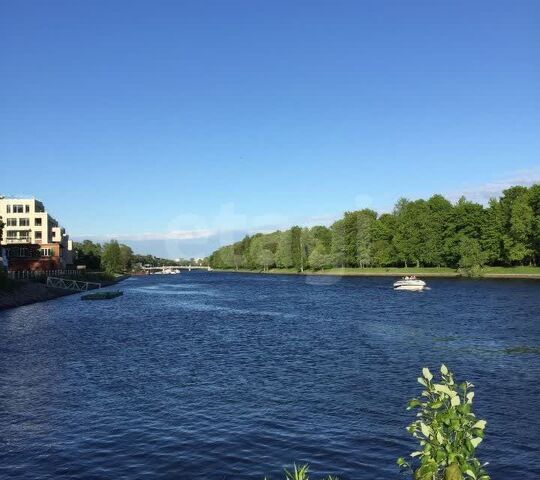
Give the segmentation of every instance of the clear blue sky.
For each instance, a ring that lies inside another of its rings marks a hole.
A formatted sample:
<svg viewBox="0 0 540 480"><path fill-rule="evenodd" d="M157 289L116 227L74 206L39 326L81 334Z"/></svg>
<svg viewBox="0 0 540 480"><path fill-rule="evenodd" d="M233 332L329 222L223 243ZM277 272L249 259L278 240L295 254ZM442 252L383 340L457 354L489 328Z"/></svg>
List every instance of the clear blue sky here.
<svg viewBox="0 0 540 480"><path fill-rule="evenodd" d="M255 227L266 222L259 217L272 215L285 223L334 214L363 205L387 210L399 196L417 197L465 190L508 178L536 175L540 164L540 1L274 1L120 1L0 1L0 193L38 196L74 235L120 234L134 237L142 233L222 227L225 209L234 210Z"/></svg>

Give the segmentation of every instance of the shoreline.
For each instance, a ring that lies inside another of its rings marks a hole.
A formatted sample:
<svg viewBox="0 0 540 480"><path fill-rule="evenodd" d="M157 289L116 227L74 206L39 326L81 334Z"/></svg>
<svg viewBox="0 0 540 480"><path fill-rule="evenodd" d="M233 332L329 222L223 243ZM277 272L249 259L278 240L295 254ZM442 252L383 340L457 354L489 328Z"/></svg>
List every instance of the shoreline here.
<svg viewBox="0 0 540 480"><path fill-rule="evenodd" d="M298 272L291 269L271 269L267 271L263 271L243 269L236 270L232 269L214 269L215 272L234 273L262 274L267 275L286 275L309 276L340 276L363 277L401 277L410 275L414 275L420 277L444 278L483 279L521 279L540 280L540 267L539 273L509 272L487 272L480 276L476 277L469 277L458 272L449 269L442 271L423 269L398 269L386 271L379 271L375 270L347 268L341 269L336 268L334 269L315 271L307 270L303 272Z"/></svg>
<svg viewBox="0 0 540 480"><path fill-rule="evenodd" d="M59 289L47 287L45 284L35 282L27 281L12 291L0 292L0 312L18 307L52 300L66 296L84 292ZM123 275L113 280L101 281L102 288L108 287L116 284L130 277L130 275Z"/></svg>

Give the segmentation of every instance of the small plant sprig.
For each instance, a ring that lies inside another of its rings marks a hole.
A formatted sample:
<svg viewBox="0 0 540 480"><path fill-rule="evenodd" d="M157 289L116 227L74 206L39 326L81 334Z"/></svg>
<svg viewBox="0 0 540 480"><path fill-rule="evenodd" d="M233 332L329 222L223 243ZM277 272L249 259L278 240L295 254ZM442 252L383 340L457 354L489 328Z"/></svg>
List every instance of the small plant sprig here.
<svg viewBox="0 0 540 480"><path fill-rule="evenodd" d="M294 468L291 472L285 469L285 480L309 480L309 469L308 465L303 465L299 467L294 463ZM329 476L324 480L339 480L337 477ZM266 477L265 480L269 480Z"/></svg>
<svg viewBox="0 0 540 480"><path fill-rule="evenodd" d="M477 419L472 410L474 394L472 383L465 382L458 385L454 381L453 374L443 364L440 369L441 377L440 383L435 383L433 375L428 368L424 368L418 381L424 388L420 397L409 400L407 409L418 409L417 419L406 428L419 442L421 449L410 454L413 459L409 462L402 458L397 459L398 465L403 469L414 473L415 480L482 480L490 479L479 460L475 456L475 450L483 439L487 421Z"/></svg>

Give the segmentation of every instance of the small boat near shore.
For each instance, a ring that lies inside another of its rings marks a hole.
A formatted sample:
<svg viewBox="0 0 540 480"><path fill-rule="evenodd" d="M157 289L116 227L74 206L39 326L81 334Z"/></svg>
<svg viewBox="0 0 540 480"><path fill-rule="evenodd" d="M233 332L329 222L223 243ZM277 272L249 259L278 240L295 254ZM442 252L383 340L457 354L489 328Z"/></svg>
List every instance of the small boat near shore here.
<svg viewBox="0 0 540 480"><path fill-rule="evenodd" d="M400 280L396 281L393 285L394 290L418 291L421 291L427 288L426 282L422 280L418 279L414 276L405 277Z"/></svg>

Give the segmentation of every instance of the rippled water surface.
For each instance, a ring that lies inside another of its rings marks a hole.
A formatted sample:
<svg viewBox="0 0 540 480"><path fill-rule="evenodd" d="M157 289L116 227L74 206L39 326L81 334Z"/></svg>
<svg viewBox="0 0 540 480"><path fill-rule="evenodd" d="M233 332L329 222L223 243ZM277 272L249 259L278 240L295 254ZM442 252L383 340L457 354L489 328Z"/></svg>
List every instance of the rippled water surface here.
<svg viewBox="0 0 540 480"><path fill-rule="evenodd" d="M0 479L261 479L265 474L276 478L284 465L308 461L316 474L336 473L343 479L399 479L394 460L415 448L404 428L413 418L405 409L406 401L420 391L416 379L422 366L437 368L441 361L477 386L475 401L478 415L488 420L486 440L477 452L487 462L493 479L540 479L540 283L521 281L429 280L432 290L423 293L393 292L390 278L353 278L244 275L213 272L134 278L120 284L125 296L107 302L82 302L77 295L0 313Z"/></svg>

